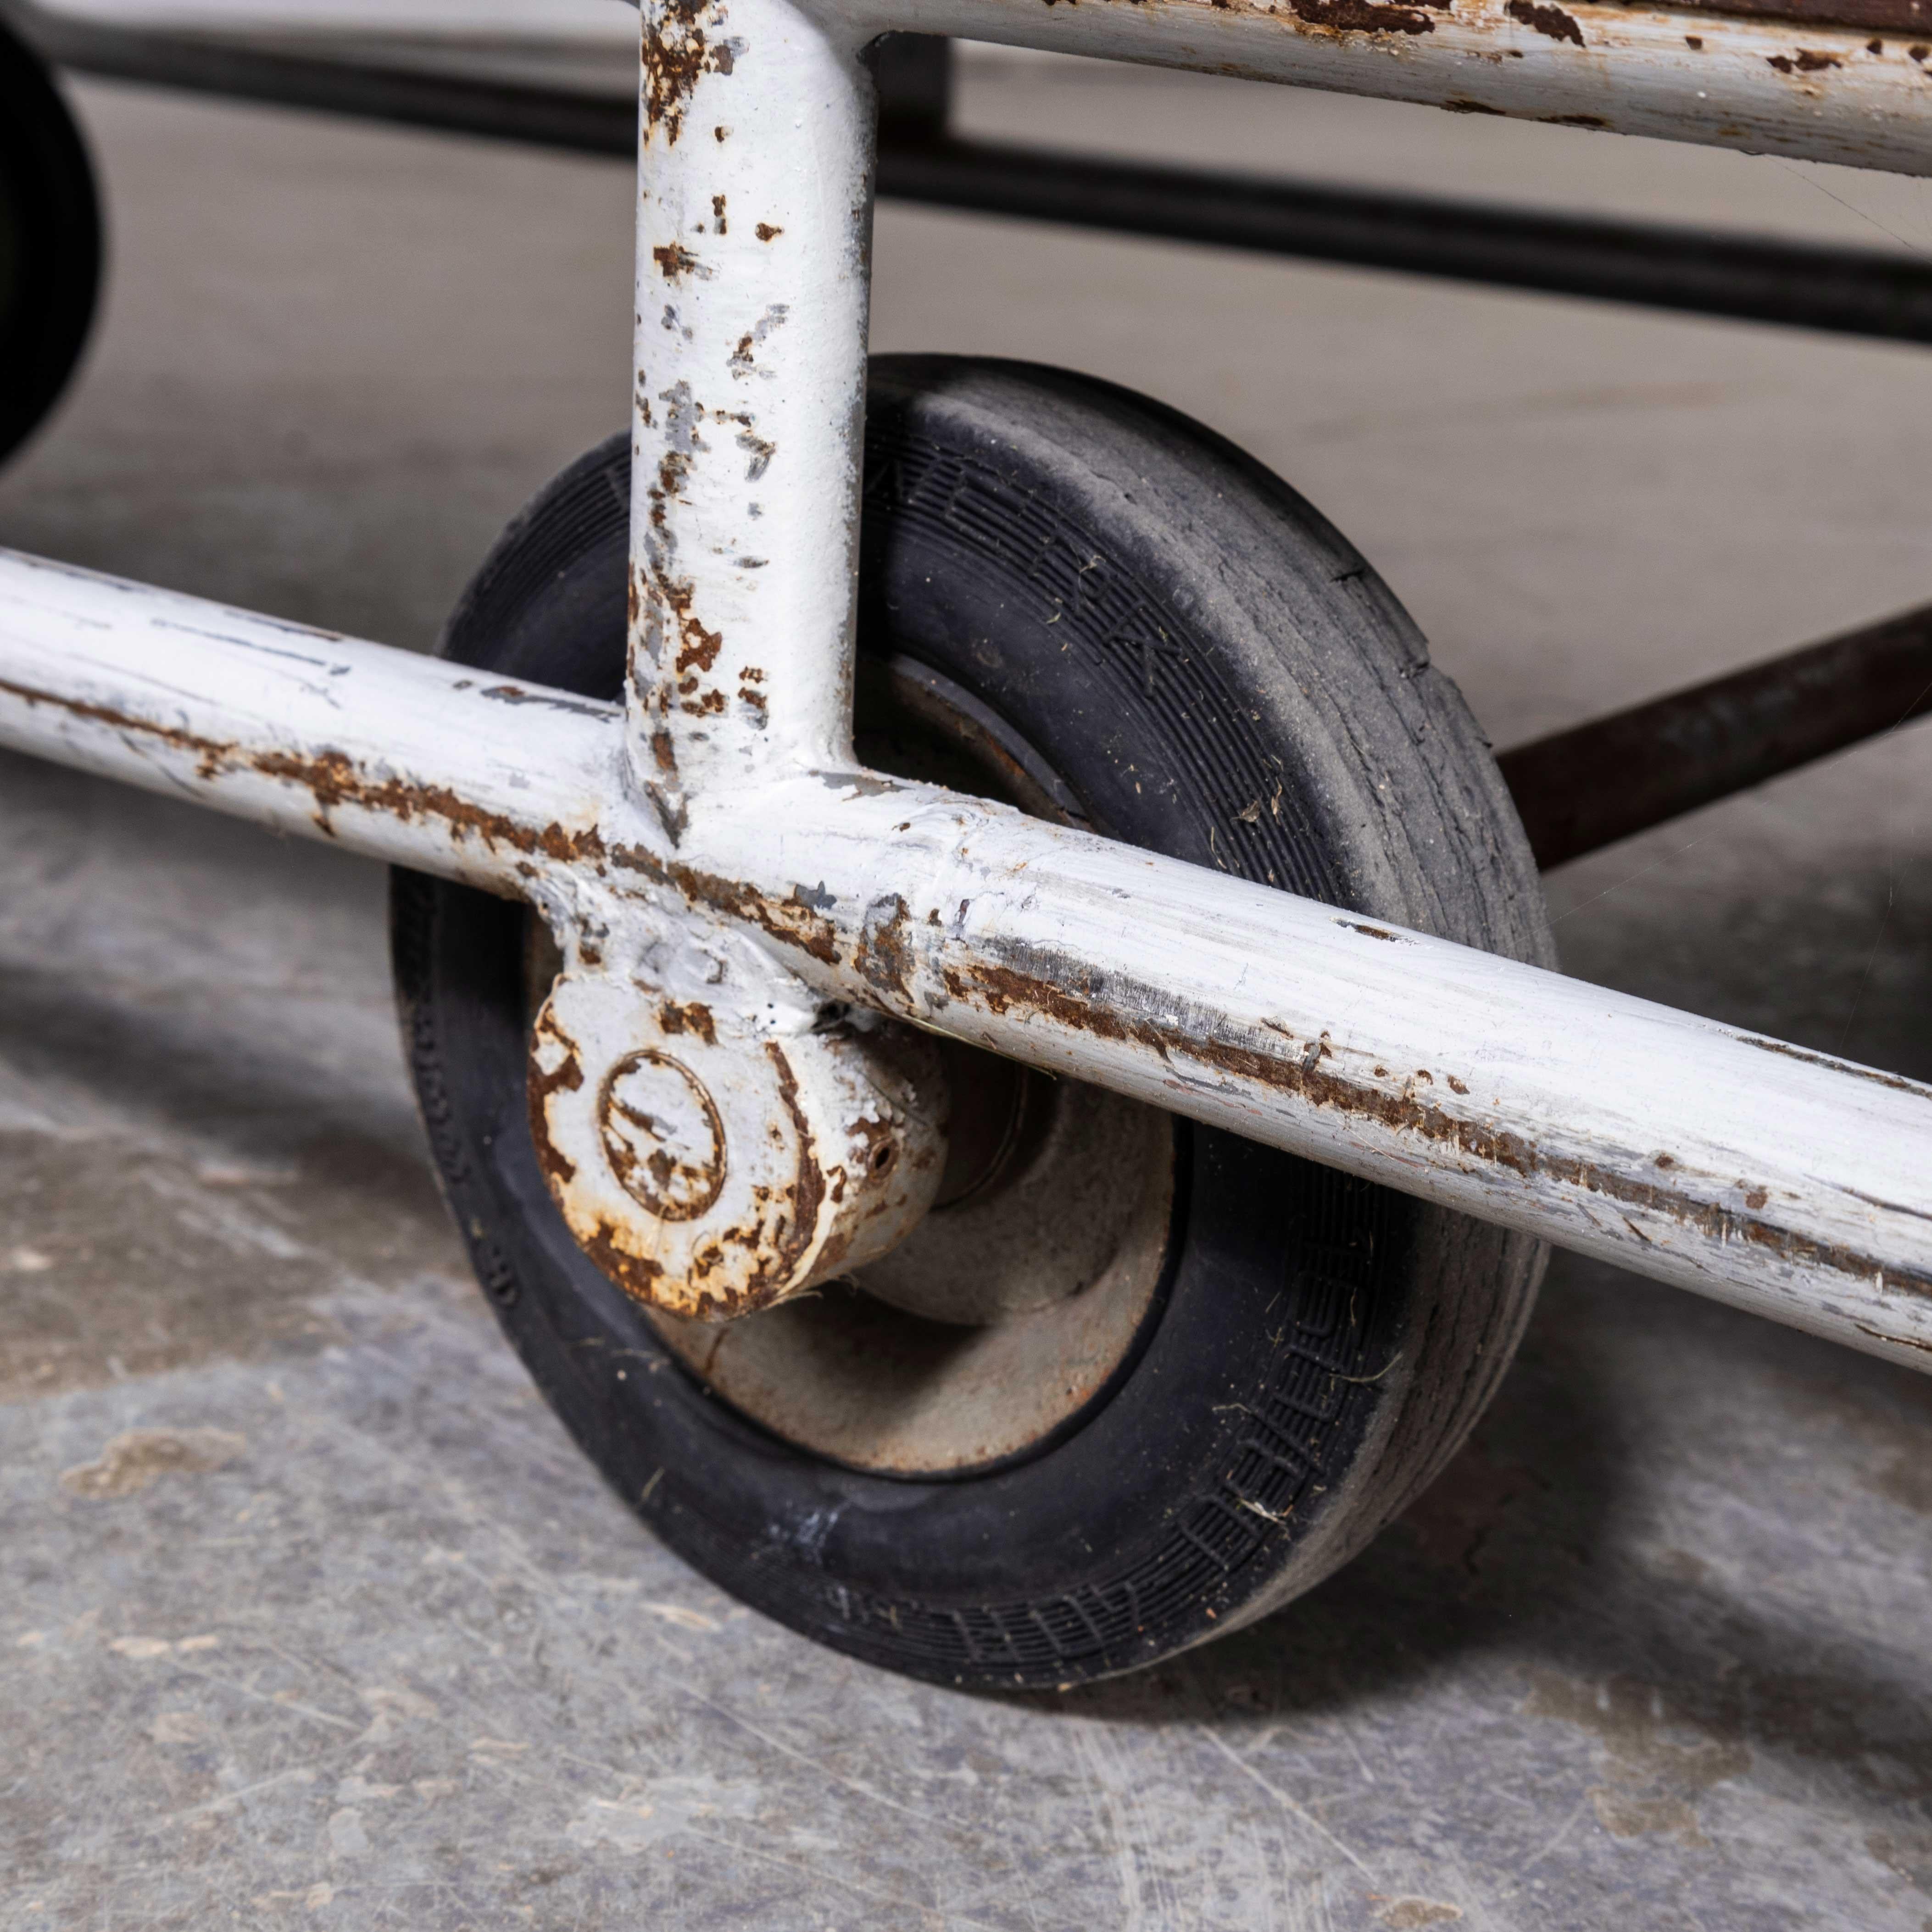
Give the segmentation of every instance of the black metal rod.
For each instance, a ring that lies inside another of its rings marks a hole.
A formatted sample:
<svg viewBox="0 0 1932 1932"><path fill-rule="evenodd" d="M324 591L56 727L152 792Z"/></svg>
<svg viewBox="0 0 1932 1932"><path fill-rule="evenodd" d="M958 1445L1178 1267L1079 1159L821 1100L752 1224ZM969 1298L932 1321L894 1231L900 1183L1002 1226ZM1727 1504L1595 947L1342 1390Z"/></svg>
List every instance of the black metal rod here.
<svg viewBox="0 0 1932 1932"><path fill-rule="evenodd" d="M1506 752L1498 760L1540 866L1548 869L1932 712L1932 605Z"/></svg>
<svg viewBox="0 0 1932 1932"><path fill-rule="evenodd" d="M133 30L57 16L13 0L0 14L52 64L99 76L630 160L635 154L637 110L634 98L524 85L274 51L215 39Z"/></svg>
<svg viewBox="0 0 1932 1932"><path fill-rule="evenodd" d="M892 139L894 116L879 158L879 191L885 196L973 212L1906 342L1932 342L1932 264L1906 256L1202 171L1124 164L1048 151L949 139ZM634 106L631 100L266 51L251 46L76 22L8 0L0 9L53 62L96 74L629 159L634 152Z"/></svg>
<svg viewBox="0 0 1932 1932"><path fill-rule="evenodd" d="M1432 198L1088 159L1048 152L950 140L881 152L879 192L928 204L1538 291L1902 340L1932 342L1932 262L1880 253L1727 236L1622 221L1523 212Z"/></svg>

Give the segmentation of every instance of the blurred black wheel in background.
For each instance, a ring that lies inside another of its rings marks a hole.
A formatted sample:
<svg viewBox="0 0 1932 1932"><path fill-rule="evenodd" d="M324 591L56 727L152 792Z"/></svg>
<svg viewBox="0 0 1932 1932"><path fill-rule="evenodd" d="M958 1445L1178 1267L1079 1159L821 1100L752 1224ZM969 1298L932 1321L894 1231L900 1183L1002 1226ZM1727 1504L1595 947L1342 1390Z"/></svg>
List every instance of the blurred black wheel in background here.
<svg viewBox="0 0 1932 1932"><path fill-rule="evenodd" d="M93 321L100 278L103 249L102 224L92 168L79 128L45 64L17 37L0 25L0 462L11 454L40 424L63 392L79 360Z"/></svg>

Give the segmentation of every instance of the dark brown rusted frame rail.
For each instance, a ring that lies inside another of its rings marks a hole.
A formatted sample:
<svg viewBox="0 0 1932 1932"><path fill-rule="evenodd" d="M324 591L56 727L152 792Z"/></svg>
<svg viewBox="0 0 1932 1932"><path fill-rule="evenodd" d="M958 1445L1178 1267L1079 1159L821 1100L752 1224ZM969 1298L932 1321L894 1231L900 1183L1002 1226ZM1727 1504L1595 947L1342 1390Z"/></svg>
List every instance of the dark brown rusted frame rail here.
<svg viewBox="0 0 1932 1932"><path fill-rule="evenodd" d="M1505 752L1498 760L1540 865L1546 870L1932 713L1932 605Z"/></svg>

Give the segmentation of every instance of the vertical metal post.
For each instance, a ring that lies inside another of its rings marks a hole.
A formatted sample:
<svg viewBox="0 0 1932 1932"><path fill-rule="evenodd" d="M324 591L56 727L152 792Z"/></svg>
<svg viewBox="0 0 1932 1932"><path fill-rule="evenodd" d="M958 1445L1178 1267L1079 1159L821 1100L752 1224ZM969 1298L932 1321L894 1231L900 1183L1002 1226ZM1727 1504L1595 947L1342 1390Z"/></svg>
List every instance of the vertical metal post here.
<svg viewBox="0 0 1932 1932"><path fill-rule="evenodd" d="M629 742L634 765L674 841L680 836L691 794L796 770L847 763L869 270L875 95L860 43L778 0L652 0L643 9L633 455Z"/></svg>

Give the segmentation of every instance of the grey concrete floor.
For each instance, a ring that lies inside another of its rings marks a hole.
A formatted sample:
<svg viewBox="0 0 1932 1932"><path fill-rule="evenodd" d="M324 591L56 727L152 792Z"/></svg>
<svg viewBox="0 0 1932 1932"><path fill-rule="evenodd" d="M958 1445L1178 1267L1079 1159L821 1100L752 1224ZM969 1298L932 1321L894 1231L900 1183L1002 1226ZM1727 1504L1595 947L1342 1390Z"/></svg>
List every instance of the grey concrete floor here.
<svg viewBox="0 0 1932 1932"><path fill-rule="evenodd" d="M974 1699L904 1684L824 1654L730 1603L651 1542L580 1462L496 1337L435 1199L388 1016L379 876L340 856L13 758L0 773L0 1920L25 1928L310 1925L926 1928L1874 1928L1932 1926L1932 1386L1598 1266L1559 1258L1518 1366L1472 1448L1403 1523L1303 1604L1159 1672L1058 1699ZM1322 505L1384 570L1502 742L1927 597L1932 362L1922 354L888 209L880 223L878 343L1021 354L1086 367L1163 396L1245 442ZM98 87L80 94L112 198L116 268L106 326L71 405L0 483L0 542L420 646L505 517L625 406L628 182L602 165ZM1871 746L1564 871L1550 885L1570 970L1925 1077L1932 1065L1932 766L1923 730ZM1922 247L1932 236L1923 188L1402 110L995 62L968 74L969 126Z"/></svg>

